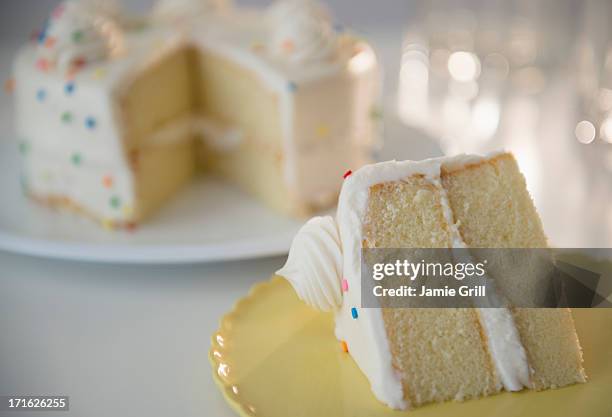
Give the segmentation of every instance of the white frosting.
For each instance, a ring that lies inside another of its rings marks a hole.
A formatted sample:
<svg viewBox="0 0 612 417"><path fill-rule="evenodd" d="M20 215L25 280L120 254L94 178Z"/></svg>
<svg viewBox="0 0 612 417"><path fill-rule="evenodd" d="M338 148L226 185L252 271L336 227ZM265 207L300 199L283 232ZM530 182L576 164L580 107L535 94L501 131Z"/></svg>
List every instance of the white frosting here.
<svg viewBox="0 0 612 417"><path fill-rule="evenodd" d="M270 39L270 47L273 54L294 64L315 63L333 58L338 49L338 40L328 14L324 8L314 0L278 0L270 9L270 15L272 31Z"/></svg>
<svg viewBox="0 0 612 417"><path fill-rule="evenodd" d="M153 12L155 18L162 20L177 21L183 21L211 14L216 13L228 7L228 0L158 0L155 4Z"/></svg>
<svg viewBox="0 0 612 417"><path fill-rule="evenodd" d="M463 164L471 164L496 154L484 157L462 156L451 158L440 158L417 162L407 161L400 162L392 161L365 166L347 178L341 191L337 214L337 219L344 257L343 276L349 283L350 291L344 295L342 306L336 316L336 337L347 342L351 354L367 377L377 398L393 408L405 409L408 405L404 399L401 377L393 367L391 354L380 309L359 309L358 321L352 318L351 308L361 304L360 270L361 260L362 225L366 210L370 186L380 183L399 180L415 174L422 174L442 191L442 204L448 225L453 233L453 248L466 248L453 219L452 211L439 180L441 165L457 168ZM519 390L524 386L529 386L529 365L510 311L504 308L479 308L479 315L484 328L492 358L502 383L507 390Z"/></svg>
<svg viewBox="0 0 612 417"><path fill-rule="evenodd" d="M113 7L114 2L106 2L91 0L65 0L52 13L39 39L39 55L64 71L79 62L90 63L107 58L114 50L118 50L121 46L121 32L113 19L118 15L118 8Z"/></svg>
<svg viewBox="0 0 612 417"><path fill-rule="evenodd" d="M228 152L240 145L244 138L244 133L238 128L230 126L224 126L209 118L198 115L186 115L167 124L161 127L146 140L147 144L152 145L163 145L190 140L197 138L207 145L208 149L212 149L222 152Z"/></svg>
<svg viewBox="0 0 612 417"><path fill-rule="evenodd" d="M287 262L277 273L289 280L299 297L309 305L323 311L336 310L342 303L341 283L342 261L342 252L336 224L331 216L312 218L301 228L293 240Z"/></svg>

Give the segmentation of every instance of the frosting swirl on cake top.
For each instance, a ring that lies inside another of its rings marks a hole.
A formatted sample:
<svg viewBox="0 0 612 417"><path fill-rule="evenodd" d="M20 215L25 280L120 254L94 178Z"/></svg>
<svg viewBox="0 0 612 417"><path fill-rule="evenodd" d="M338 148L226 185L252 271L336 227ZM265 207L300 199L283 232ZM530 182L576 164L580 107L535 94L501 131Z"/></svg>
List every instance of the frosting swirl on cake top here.
<svg viewBox="0 0 612 417"><path fill-rule="evenodd" d="M153 13L155 18L162 20L177 21L181 21L213 13L215 13L228 7L228 0L158 0L155 5Z"/></svg>
<svg viewBox="0 0 612 417"><path fill-rule="evenodd" d="M338 51L338 40L328 13L323 6L313 0L278 0L270 9L269 14L272 30L270 41L270 49L274 55L291 63L298 64L331 60Z"/></svg>
<svg viewBox="0 0 612 417"><path fill-rule="evenodd" d="M302 227L294 239L292 244L287 262L277 273L289 280L299 297L309 305L323 311L335 310L342 304L341 277L343 259L340 240L336 224L331 216L312 218Z"/></svg>
<svg viewBox="0 0 612 417"><path fill-rule="evenodd" d="M118 49L121 39L121 33L115 20L119 14L117 3L97 0L66 0L55 8L38 38L39 56L60 69L67 69L75 65L82 65L107 58L114 50Z"/></svg>

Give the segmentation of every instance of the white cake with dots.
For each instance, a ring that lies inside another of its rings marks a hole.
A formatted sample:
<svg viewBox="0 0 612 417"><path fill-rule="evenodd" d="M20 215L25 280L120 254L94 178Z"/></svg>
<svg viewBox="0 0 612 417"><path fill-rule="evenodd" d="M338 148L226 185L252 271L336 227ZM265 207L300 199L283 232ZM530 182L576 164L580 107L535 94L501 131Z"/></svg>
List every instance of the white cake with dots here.
<svg viewBox="0 0 612 417"><path fill-rule="evenodd" d="M367 163L376 143L379 76L376 57L367 43L332 22L325 8L312 0L280 0L265 10L243 9L219 0L159 0L148 16L128 18L116 1L68 0L58 4L42 30L19 53L14 64L16 125L23 160L23 187L36 200L83 214L110 228L130 227L145 219L199 173L219 176L282 213L298 216L334 203L346 169Z"/></svg>

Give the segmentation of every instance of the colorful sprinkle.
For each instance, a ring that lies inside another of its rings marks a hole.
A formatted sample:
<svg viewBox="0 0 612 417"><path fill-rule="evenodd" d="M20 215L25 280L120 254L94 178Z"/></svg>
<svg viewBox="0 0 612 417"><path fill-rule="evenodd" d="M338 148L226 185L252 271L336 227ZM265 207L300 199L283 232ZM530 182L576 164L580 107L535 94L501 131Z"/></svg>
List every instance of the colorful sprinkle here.
<svg viewBox="0 0 612 417"><path fill-rule="evenodd" d="M64 90L65 88L65 93L68 95L72 95L74 92L76 88L76 86L74 82L70 82L66 84Z"/></svg>
<svg viewBox="0 0 612 417"><path fill-rule="evenodd" d="M113 186L114 182L113 177L109 175L103 176L102 183L105 188L110 188Z"/></svg>
<svg viewBox="0 0 612 417"><path fill-rule="evenodd" d="M382 112L380 108L376 106L375 106L371 108L370 113L370 118L374 120L378 120L382 118Z"/></svg>
<svg viewBox="0 0 612 417"><path fill-rule="evenodd" d="M93 73L93 78L98 80L104 78L106 75L106 70L103 68L97 68Z"/></svg>
<svg viewBox="0 0 612 417"><path fill-rule="evenodd" d="M316 135L320 138L325 138L329 136L330 130L329 126L325 124L320 124L316 129Z"/></svg>
<svg viewBox="0 0 612 417"><path fill-rule="evenodd" d="M72 33L72 38L73 42L78 43L82 41L83 39L83 33L80 29Z"/></svg>
<svg viewBox="0 0 612 417"><path fill-rule="evenodd" d="M356 308L354 307L352 307L351 310L351 314L353 319L357 319L358 317L358 312Z"/></svg>
<svg viewBox="0 0 612 417"><path fill-rule="evenodd" d="M352 170L348 170L348 172L347 170L343 176L344 180L345 179L351 175L352 175Z"/></svg>
<svg viewBox="0 0 612 417"><path fill-rule="evenodd" d="M29 151L30 150L30 146L28 142L22 141L21 141L18 146L19 147L19 151L22 155L26 155Z"/></svg>
<svg viewBox="0 0 612 417"><path fill-rule="evenodd" d="M45 100L47 95L46 90L42 89L38 89L36 95L37 100L41 102Z"/></svg>
<svg viewBox="0 0 612 417"><path fill-rule="evenodd" d="M62 122L66 124L68 124L72 122L73 118L72 113L67 111L63 113L62 112L61 118Z"/></svg>
<svg viewBox="0 0 612 417"><path fill-rule="evenodd" d="M348 281L346 279L342 279L342 284L341 282L342 287L342 291L344 292L348 292Z"/></svg>
<svg viewBox="0 0 612 417"><path fill-rule="evenodd" d="M128 232L135 232L137 228L137 223L133 222L129 222L125 224L127 225L125 226Z"/></svg>
<svg viewBox="0 0 612 417"><path fill-rule="evenodd" d="M341 348L344 353L348 353L348 346L346 342L345 341L341 341L340 344L341 344Z"/></svg>
<svg viewBox="0 0 612 417"><path fill-rule="evenodd" d="M83 159L81 154L77 152L78 153L73 153L71 157L71 162L74 164L72 165L78 166L82 164L82 159Z"/></svg>
<svg viewBox="0 0 612 417"><path fill-rule="evenodd" d="M45 58L41 58L37 60L36 64L36 68L40 70L41 71L45 72L49 70L51 66L50 62L46 59Z"/></svg>
<svg viewBox="0 0 612 417"><path fill-rule="evenodd" d="M87 65L87 61L85 57L81 56L76 58L73 64L77 69L81 69L85 66Z"/></svg>
<svg viewBox="0 0 612 417"><path fill-rule="evenodd" d="M56 43L56 38L52 37L47 37L44 42L45 47L50 49L54 47Z"/></svg>
<svg viewBox="0 0 612 417"><path fill-rule="evenodd" d="M45 42L46 36L46 26L45 28L37 33L37 40L39 44L43 44Z"/></svg>
<svg viewBox="0 0 612 417"><path fill-rule="evenodd" d="M251 45L251 50L257 53L258 53L262 52L265 48L264 44L260 42L253 42Z"/></svg>
<svg viewBox="0 0 612 417"><path fill-rule="evenodd" d="M284 51L288 53L292 53L294 50L295 46L294 42L290 39L286 39L288 40L283 41L281 45L281 47Z"/></svg>
<svg viewBox="0 0 612 417"><path fill-rule="evenodd" d="M112 196L109 201L112 208L116 209L120 208L121 204L121 199L117 196Z"/></svg>
<svg viewBox="0 0 612 417"><path fill-rule="evenodd" d="M134 214L134 210L132 206L128 205L125 205L123 208L123 213L126 217L130 217Z"/></svg>
<svg viewBox="0 0 612 417"><path fill-rule="evenodd" d="M114 230L115 226L113 220L109 219L104 219L102 222L102 226L107 230Z"/></svg>
<svg viewBox="0 0 612 417"><path fill-rule="evenodd" d="M289 91L294 92L296 92L298 88L297 84L295 82L291 81L288 84Z"/></svg>
<svg viewBox="0 0 612 417"><path fill-rule="evenodd" d="M88 129L92 130L96 128L97 123L95 118L90 116L85 119L85 124Z"/></svg>
<svg viewBox="0 0 612 417"><path fill-rule="evenodd" d="M33 30L30 35L30 41L37 43L38 43L42 32L41 30Z"/></svg>
<svg viewBox="0 0 612 417"><path fill-rule="evenodd" d="M129 159L132 170L137 171L139 167L140 157L139 151L137 150L131 150L128 157Z"/></svg>
<svg viewBox="0 0 612 417"><path fill-rule="evenodd" d="M58 19L63 15L65 8L66 7L62 4L60 4L53 10L52 14L53 18Z"/></svg>
<svg viewBox="0 0 612 417"><path fill-rule="evenodd" d="M10 94L14 92L15 88L16 82L14 78L10 78L6 80L4 84L4 89L7 94Z"/></svg>

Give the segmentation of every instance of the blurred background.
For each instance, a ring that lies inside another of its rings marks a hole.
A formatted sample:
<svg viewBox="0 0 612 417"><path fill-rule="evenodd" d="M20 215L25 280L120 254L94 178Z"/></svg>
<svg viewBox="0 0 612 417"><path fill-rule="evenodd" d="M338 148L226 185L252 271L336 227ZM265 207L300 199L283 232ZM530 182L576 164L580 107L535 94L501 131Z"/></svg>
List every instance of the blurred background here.
<svg viewBox="0 0 612 417"><path fill-rule="evenodd" d="M383 100L386 144L380 155L381 159L414 159L466 152L481 153L499 149L511 150L516 155L552 243L564 247L612 247L612 24L612 1L600 0L444 0L410 1L327 0L327 4L338 22L349 26L373 43L379 55L385 75ZM4 3L0 23L0 75L6 80L10 75L12 58L18 46L42 23L56 0L22 0ZM0 117L3 135L10 134L12 121L10 100L3 96ZM152 5L152 0L124 0L127 10L145 12ZM262 0L239 0L239 5L262 6L271 2Z"/></svg>

